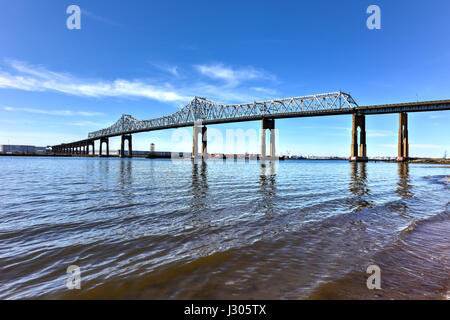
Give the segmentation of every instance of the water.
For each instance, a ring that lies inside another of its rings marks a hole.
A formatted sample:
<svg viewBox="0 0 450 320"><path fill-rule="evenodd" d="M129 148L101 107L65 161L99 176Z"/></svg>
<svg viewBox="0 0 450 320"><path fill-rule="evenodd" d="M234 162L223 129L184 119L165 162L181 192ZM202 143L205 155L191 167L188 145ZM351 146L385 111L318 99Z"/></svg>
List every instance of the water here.
<svg viewBox="0 0 450 320"><path fill-rule="evenodd" d="M276 166L262 167L259 162L194 164L190 161L173 162L158 159L0 157L1 176L0 203L0 298L16 299L20 298L205 299L291 299L416 298L445 299L450 293L450 255L449 168L423 164L371 163L350 163L346 161L282 161ZM372 264L380 266L382 273L382 290L368 290L366 268ZM76 264L81 270L81 290L67 290L67 268Z"/></svg>

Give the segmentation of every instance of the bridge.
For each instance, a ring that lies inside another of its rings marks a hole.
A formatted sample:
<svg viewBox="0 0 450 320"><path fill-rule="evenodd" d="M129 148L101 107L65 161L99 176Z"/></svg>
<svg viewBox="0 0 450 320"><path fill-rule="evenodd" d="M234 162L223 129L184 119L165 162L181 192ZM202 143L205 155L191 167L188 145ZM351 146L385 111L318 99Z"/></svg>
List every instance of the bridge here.
<svg viewBox="0 0 450 320"><path fill-rule="evenodd" d="M87 139L53 146L52 150L56 153L86 155L95 154L94 144L96 140L100 141L99 155L102 155L102 146L106 143L106 156L109 156L109 137L121 136L121 143L120 156L125 157L124 143L128 140L128 156L132 156L132 134L142 132L193 126L194 130L192 156L197 157L207 157L207 125L262 120L261 141L261 157L266 159L266 131L270 129L270 157L275 157L275 119L348 114L352 114L352 140L350 161L367 161L365 116L378 114L399 113L398 161L406 161L409 156L407 113L416 112L450 110L450 100L427 101L419 102L364 106L359 106L349 93L337 92L240 104L223 104L200 97L196 97L182 109L170 115L158 118L146 120L139 120L129 115L124 115L115 123L109 127L89 133ZM202 149L200 154L198 148L199 137L201 133Z"/></svg>

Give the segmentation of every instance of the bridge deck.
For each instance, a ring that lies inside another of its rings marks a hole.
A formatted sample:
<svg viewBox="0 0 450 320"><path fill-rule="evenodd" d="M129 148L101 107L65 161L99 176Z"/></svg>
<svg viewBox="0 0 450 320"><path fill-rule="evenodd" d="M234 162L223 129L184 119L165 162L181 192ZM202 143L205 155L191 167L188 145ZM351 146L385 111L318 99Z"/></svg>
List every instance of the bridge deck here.
<svg viewBox="0 0 450 320"><path fill-rule="evenodd" d="M89 134L87 139L60 145L60 146L75 145L81 145L97 139L135 133L167 129L193 126L195 121L200 121L205 125L262 120L263 118L276 119L350 114L355 113L364 115L383 114L407 112L421 112L450 110L450 100L441 100L365 106L358 106L348 94L339 92L326 94L243 104L235 105L225 105L197 97L181 110L171 115L161 118L146 120L139 120L124 114L121 119L110 127Z"/></svg>

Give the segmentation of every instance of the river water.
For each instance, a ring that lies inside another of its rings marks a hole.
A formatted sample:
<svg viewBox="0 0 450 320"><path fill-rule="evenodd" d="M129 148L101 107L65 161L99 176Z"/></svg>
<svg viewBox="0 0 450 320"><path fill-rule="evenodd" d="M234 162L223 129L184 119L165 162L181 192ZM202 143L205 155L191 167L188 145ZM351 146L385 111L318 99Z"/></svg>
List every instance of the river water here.
<svg viewBox="0 0 450 320"><path fill-rule="evenodd" d="M158 159L14 157L0 157L1 178L0 203L0 298L5 299L92 299L429 299L450 299L450 248L449 167L421 164L373 163L350 163L346 161L284 161L263 166L258 162L213 161L206 164ZM366 285L368 265L378 265L381 270L381 290L369 290ZM73 264L80 268L80 290L67 288L67 268Z"/></svg>

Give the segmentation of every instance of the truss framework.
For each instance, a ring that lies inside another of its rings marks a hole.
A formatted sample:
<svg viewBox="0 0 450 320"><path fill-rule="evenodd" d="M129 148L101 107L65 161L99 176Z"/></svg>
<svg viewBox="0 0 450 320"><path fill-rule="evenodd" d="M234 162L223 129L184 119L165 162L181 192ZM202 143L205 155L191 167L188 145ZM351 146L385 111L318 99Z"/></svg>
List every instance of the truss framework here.
<svg viewBox="0 0 450 320"><path fill-rule="evenodd" d="M250 103L225 105L199 97L196 97L184 107L178 111L170 115L159 118L144 120L139 120L130 115L124 114L116 123L109 127L88 134L88 139L96 139L104 137L116 136L127 133L148 131L166 128L172 128L192 125L195 122L211 123L243 121L244 119L267 118L284 115L327 111L356 108L358 106L350 95L342 92L329 93L282 99Z"/></svg>

